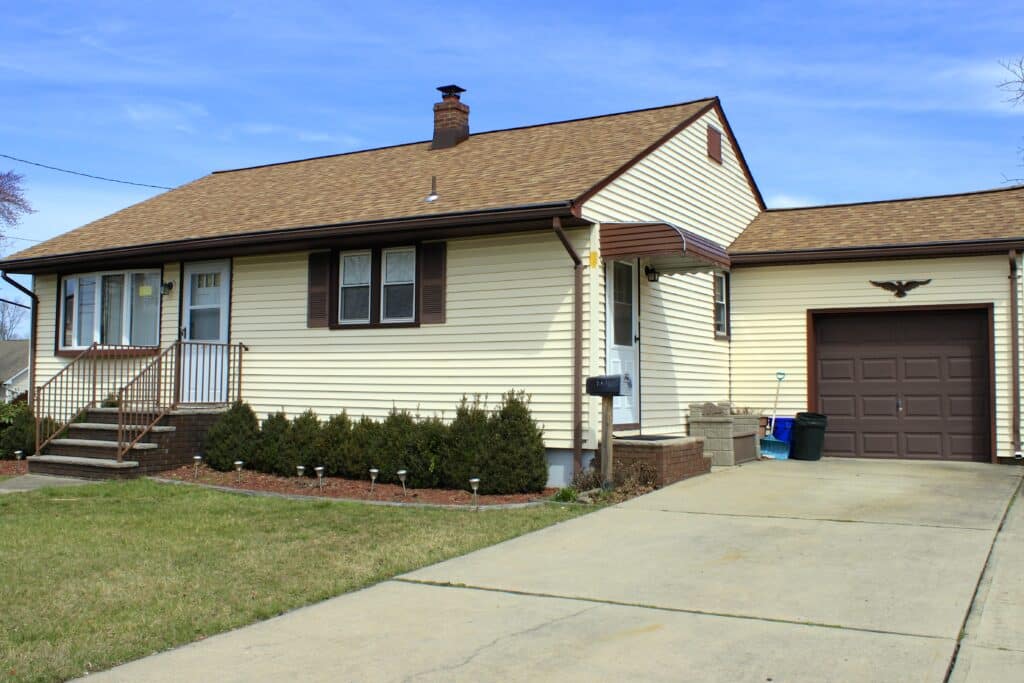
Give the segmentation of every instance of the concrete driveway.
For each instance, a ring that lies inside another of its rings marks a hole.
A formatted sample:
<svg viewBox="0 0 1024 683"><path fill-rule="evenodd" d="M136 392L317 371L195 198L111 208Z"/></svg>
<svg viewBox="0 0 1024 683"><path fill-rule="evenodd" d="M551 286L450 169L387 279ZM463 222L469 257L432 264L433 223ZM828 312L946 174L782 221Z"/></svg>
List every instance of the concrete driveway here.
<svg viewBox="0 0 1024 683"><path fill-rule="evenodd" d="M240 630L96 675L97 680L256 680L463 681L572 679L694 681L942 681L953 666L953 680L1007 680L1024 665L1024 503L1018 500L999 534L1024 468L971 464L829 460L818 462L760 462L691 480L617 506Z"/></svg>

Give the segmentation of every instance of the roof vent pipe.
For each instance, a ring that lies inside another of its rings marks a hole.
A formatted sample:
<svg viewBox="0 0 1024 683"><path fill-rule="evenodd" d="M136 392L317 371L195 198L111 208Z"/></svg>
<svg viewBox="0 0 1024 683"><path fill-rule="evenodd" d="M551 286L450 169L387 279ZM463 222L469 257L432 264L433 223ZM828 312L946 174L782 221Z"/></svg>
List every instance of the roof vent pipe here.
<svg viewBox="0 0 1024 683"><path fill-rule="evenodd" d="M442 93L442 101L434 104L434 131L431 146L431 150L451 148L455 146L469 137L469 107L460 101L460 94L466 90L454 84L436 88Z"/></svg>

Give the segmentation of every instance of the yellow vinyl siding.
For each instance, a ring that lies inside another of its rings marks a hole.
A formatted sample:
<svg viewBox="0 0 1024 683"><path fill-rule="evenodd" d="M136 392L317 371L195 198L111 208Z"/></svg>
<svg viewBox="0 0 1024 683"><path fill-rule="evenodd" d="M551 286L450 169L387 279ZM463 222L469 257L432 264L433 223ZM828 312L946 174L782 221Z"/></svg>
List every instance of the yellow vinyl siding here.
<svg viewBox="0 0 1024 683"><path fill-rule="evenodd" d="M776 370L786 371L779 404L780 414L790 415L807 409L807 310L836 308L920 306L950 304L993 304L997 441L997 455L1012 455L1011 424L1008 261L1005 255L996 256L740 268L733 271L732 316L733 331L732 354L733 398L739 406L770 409L774 399ZM869 280L929 280L933 281L901 298L869 284Z"/></svg>
<svg viewBox="0 0 1024 683"><path fill-rule="evenodd" d="M646 157L584 204L583 217L598 222L668 221L727 247L760 210L728 137L723 135L723 164L718 164L707 156L707 125L725 131L717 112L712 110ZM689 402L725 400L729 398L729 341L715 339L713 328L713 282L711 274L663 275L658 283L647 283L641 266L639 314L640 339L641 425L645 433L685 433ZM593 359L591 373L605 371L604 269L595 271L597 299L592 306L595 327L591 330ZM590 400L589 413L596 420L597 402Z"/></svg>
<svg viewBox="0 0 1024 683"><path fill-rule="evenodd" d="M413 328L336 330L306 328L307 252L234 258L231 339L248 344L243 374L243 395L260 415L281 409L292 415L310 407L325 417L345 409L353 416L384 417L392 407L451 418L461 397L481 394L494 405L508 389L522 389L531 395L533 413L544 428L547 447L571 447L572 371L572 263L553 231L453 240L447 247L447 323ZM589 230L570 232L578 250L586 255Z"/></svg>

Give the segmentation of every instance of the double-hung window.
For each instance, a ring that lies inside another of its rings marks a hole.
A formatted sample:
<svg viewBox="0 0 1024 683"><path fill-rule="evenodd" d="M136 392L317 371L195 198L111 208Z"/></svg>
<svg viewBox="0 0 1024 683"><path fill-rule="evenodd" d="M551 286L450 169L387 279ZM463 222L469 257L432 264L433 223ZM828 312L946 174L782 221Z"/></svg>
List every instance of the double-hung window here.
<svg viewBox="0 0 1024 683"><path fill-rule="evenodd" d="M714 277L714 328L715 336L721 338L728 338L730 334L730 278L728 272L715 272Z"/></svg>
<svg viewBox="0 0 1024 683"><path fill-rule="evenodd" d="M161 286L159 271L148 270L81 274L63 277L61 287L61 332L60 347L67 349L84 348L96 343L107 346L116 345L158 346Z"/></svg>
<svg viewBox="0 0 1024 683"><path fill-rule="evenodd" d="M410 246L340 252L338 263L338 294L337 321L340 326L353 325L383 325L401 323L415 323L417 319L416 303L417 271L417 247Z"/></svg>

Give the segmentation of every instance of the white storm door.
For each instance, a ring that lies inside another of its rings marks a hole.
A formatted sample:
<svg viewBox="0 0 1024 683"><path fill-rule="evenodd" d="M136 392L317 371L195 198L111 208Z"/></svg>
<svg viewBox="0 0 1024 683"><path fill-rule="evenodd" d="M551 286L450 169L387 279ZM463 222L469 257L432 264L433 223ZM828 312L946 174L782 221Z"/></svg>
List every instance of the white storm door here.
<svg viewBox="0 0 1024 683"><path fill-rule="evenodd" d="M228 326L230 279L230 264L226 261L186 263L182 280L184 289L183 296L181 372L181 401L185 403L225 403L228 399L229 354L228 339Z"/></svg>
<svg viewBox="0 0 1024 683"><path fill-rule="evenodd" d="M636 262L613 261L606 265L606 330L607 350L606 373L622 375L626 391L624 396L615 397L613 401L613 420L616 425L639 424L639 358L637 270Z"/></svg>

